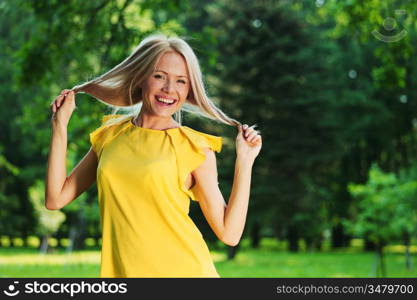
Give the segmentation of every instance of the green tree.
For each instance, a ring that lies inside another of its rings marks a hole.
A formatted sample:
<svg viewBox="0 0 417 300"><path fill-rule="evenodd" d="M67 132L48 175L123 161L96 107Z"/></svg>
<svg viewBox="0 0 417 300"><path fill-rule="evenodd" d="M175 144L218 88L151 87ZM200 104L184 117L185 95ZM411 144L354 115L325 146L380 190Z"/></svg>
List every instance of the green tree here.
<svg viewBox="0 0 417 300"><path fill-rule="evenodd" d="M320 240L326 215L323 211L326 207L329 195L328 188L323 180L328 172L328 167L339 154L340 150L332 124L322 122L333 109L330 103L335 100L330 90L322 87L331 86L333 76L326 75L331 64L326 61L324 53L330 55L325 39L314 25L310 27L306 26L304 17L310 8L303 9L293 3L282 1L218 1L206 8L209 17L207 21L215 45L216 61L210 70L211 74L211 82L216 96L223 108L245 123L258 124L264 139L263 151L254 167L253 186L251 193L250 211L254 226L259 226L259 219L267 226L273 226L277 236L288 238L291 251L298 251L298 239L305 238L310 244L319 244L316 239ZM304 228L309 228L308 234Z"/></svg>
<svg viewBox="0 0 417 300"><path fill-rule="evenodd" d="M402 238L403 234L415 232L415 223L417 216L416 212L411 200L417 194L417 181L413 181L401 183L395 174L391 173L385 173L374 163L369 171L369 179L366 184L349 184L349 191L357 201L357 209L355 209L353 220L345 220L345 224L352 233L361 237L366 237L376 244L377 270L377 276L386 277L386 271L384 259L384 246L388 245L390 242L397 241Z"/></svg>
<svg viewBox="0 0 417 300"><path fill-rule="evenodd" d="M29 196L35 210L35 214L38 219L38 224L37 228L36 233L42 236L42 242L40 246L40 253L46 253L51 248L48 248L48 241L51 236L58 231L59 228L66 218L65 214L61 211L52 211L45 208L44 201L44 182L38 180L29 190Z"/></svg>
<svg viewBox="0 0 417 300"><path fill-rule="evenodd" d="M31 234L35 234L38 220L28 192L38 179L45 178L46 165L51 133L50 122L50 103L60 90L71 86L99 74L120 62L140 41L146 35L157 30L169 33L181 32L181 26L175 21L177 13L184 9L185 0L166 3L159 0L145 1L136 0L58 1L53 0L39 1L15 0L17 1L0 1L0 54L2 65L0 72L0 102L5 109L0 112L1 140L2 157L20 170L18 174L2 171L2 183L7 186L1 192L1 203L8 202L2 209L2 215L11 216L0 219L3 235L26 237ZM73 114L68 131L67 172L71 170L87 151L89 146L88 133L98 126L102 114L106 112L106 108L97 101L92 105L92 97L85 95L77 95L77 113ZM97 208L95 198L96 194L92 189L87 191L86 200L78 199L92 210L88 210L81 205L76 207L83 212L76 213L70 209L65 211L68 217L57 233L58 236L69 234L70 228L77 228L77 241L84 241L85 235L91 233L90 228L98 223L97 214L86 216L82 215ZM79 242L80 248L85 245Z"/></svg>

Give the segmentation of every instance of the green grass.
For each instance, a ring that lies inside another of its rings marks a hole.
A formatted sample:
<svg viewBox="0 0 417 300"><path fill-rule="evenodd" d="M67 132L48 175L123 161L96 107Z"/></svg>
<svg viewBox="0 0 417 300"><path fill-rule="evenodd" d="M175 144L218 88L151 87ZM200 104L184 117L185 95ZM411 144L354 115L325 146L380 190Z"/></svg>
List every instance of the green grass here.
<svg viewBox="0 0 417 300"><path fill-rule="evenodd" d="M77 251L67 255L64 250L58 250L53 253L44 254L40 254L37 249L6 248L0 249L0 277L99 277L100 250Z"/></svg>
<svg viewBox="0 0 417 300"><path fill-rule="evenodd" d="M351 253L347 252L331 253L322 253L318 252L297 254L281 252L282 253L274 253L264 250L248 250L239 253L233 261L219 261L216 263L219 273L222 277L375 277L374 263L375 259L373 253ZM386 259L387 277L417 277L417 268L415 267L410 271L406 271L405 267L404 256L397 254L387 254Z"/></svg>
<svg viewBox="0 0 417 300"><path fill-rule="evenodd" d="M234 260L228 262L226 255L226 247L217 245L209 246L217 269L221 277L352 277L375 277L374 265L376 256L370 252L362 252L356 242L352 242L352 247L337 251L310 252L290 253L285 250L285 244L276 242L272 239L263 239L260 249L255 250L248 247L248 241L244 240L240 243L241 248ZM66 254L64 250L56 250L45 255L39 254L38 250L33 248L0 248L0 277L99 277L100 249L93 250L77 251L71 254ZM412 271L407 271L405 267L405 259L402 246L391 246L386 248L386 263L387 277L417 277L417 264L413 262ZM417 250L414 245L412 250L414 262Z"/></svg>

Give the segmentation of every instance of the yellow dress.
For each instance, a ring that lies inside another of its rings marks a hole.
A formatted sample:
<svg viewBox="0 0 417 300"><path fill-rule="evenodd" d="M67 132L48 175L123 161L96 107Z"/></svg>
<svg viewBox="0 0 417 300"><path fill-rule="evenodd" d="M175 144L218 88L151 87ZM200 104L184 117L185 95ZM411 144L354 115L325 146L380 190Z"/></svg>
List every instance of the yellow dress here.
<svg viewBox="0 0 417 300"><path fill-rule="evenodd" d="M186 126L164 130L158 130L139 127L132 123L133 116L104 115L101 126L90 133L90 142L98 157L97 182L102 240L100 277L219 277L208 248L200 231L189 216L190 199L196 201L194 187L187 190L185 184L187 176L205 160L204 147L208 147L217 152L221 151L223 138L197 131Z"/></svg>

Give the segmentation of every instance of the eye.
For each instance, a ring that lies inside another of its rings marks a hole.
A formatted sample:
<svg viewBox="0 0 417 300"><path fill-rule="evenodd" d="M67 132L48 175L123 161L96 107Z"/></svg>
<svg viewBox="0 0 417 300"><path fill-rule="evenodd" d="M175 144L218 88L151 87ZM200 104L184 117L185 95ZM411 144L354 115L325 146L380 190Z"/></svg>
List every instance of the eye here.
<svg viewBox="0 0 417 300"><path fill-rule="evenodd" d="M153 78L161 78L163 77L159 74L157 74L153 76L155 77Z"/></svg>
<svg viewBox="0 0 417 300"><path fill-rule="evenodd" d="M182 80L180 80L178 81L184 84L186 84L186 81Z"/></svg>

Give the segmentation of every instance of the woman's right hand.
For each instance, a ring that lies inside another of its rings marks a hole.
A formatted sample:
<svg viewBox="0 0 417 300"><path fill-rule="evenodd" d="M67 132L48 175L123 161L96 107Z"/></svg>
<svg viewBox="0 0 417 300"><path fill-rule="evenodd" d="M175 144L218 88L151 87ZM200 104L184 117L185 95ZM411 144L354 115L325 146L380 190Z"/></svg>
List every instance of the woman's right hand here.
<svg viewBox="0 0 417 300"><path fill-rule="evenodd" d="M65 126L67 126L69 122L71 116L76 107L75 100L75 96L74 91L67 89L62 90L60 95L56 97L50 106L52 113L52 119Z"/></svg>

